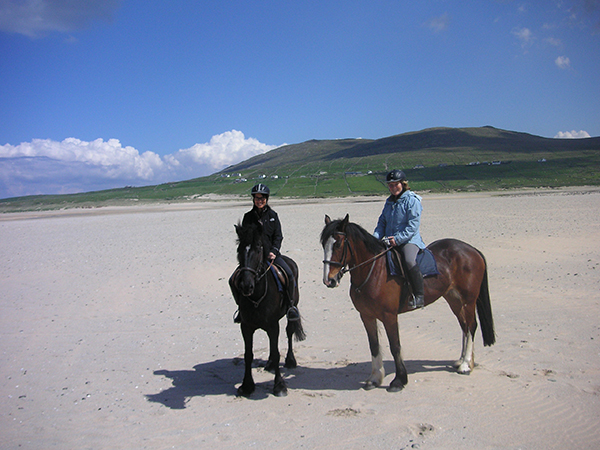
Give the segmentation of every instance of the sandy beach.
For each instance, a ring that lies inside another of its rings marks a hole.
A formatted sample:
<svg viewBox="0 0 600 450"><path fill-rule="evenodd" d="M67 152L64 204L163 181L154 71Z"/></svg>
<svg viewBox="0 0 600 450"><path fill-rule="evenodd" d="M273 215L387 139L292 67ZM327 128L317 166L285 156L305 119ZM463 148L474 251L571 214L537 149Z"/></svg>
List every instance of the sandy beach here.
<svg viewBox="0 0 600 450"><path fill-rule="evenodd" d="M383 387L367 392L360 387L369 374L371 363L366 334L348 295L349 277L345 277L340 288L328 289L322 284L322 249L318 243L325 213L336 219L350 213L350 220L373 230L385 197L312 201L272 200L271 204L281 218L284 235L283 249L300 267L300 308L308 338L294 346L299 368L283 371L290 394L282 398L272 396L273 376L258 366L267 359L266 333L255 334L256 391L250 399L235 396L243 375L243 342L239 328L231 319L236 308L226 281L236 266L234 226L252 202L229 201L0 215L0 380L0 449L151 449L250 448L281 449L600 449L600 189L573 189L492 194L424 195L422 233L426 244L443 237L459 238L477 247L487 258L497 344L484 348L479 330L475 337L475 369L470 376L458 375L450 364L461 354L461 330L443 298L421 311L399 315L402 349L410 380L403 392L390 394L385 389L394 375L386 337L381 338L387 375ZM285 338L280 336L280 350L286 351Z"/></svg>

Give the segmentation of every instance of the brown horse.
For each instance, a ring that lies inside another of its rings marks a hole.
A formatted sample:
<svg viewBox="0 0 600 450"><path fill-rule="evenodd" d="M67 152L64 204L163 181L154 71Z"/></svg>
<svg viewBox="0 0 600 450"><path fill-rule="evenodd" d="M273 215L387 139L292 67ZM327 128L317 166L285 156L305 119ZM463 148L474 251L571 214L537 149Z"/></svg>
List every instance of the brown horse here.
<svg viewBox="0 0 600 450"><path fill-rule="evenodd" d="M395 363L396 375L387 390L391 392L399 391L406 385L408 380L406 368L402 359L397 314L410 311L406 301L400 302L404 282L400 277L388 275L387 261L383 256L387 251L385 245L357 224L351 223L347 214L343 220L332 220L325 215L325 226L321 235L321 243L324 249L324 284L331 288L337 287L344 273L351 272L350 297L362 320L367 332L372 359L372 372L364 387L368 390L382 385L385 374L378 338L377 320L383 322ZM439 272L436 276L425 279L425 306L443 296L456 316L463 332L462 351L460 358L455 364L459 373L468 375L474 367L473 339L477 326L475 312L477 311L482 331L484 346L491 346L496 342L488 286L486 261L482 253L468 244L455 239L441 239L428 246L435 258Z"/></svg>

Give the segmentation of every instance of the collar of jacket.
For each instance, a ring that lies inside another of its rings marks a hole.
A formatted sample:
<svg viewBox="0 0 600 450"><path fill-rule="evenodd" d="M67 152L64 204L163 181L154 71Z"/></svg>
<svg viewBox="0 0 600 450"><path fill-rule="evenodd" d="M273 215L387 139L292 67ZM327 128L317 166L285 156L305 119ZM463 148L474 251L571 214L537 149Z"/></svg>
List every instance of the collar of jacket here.
<svg viewBox="0 0 600 450"><path fill-rule="evenodd" d="M268 204L267 204L261 209L263 210L259 210L254 204L253 209L255 213L259 218L261 217L268 212L270 208Z"/></svg>

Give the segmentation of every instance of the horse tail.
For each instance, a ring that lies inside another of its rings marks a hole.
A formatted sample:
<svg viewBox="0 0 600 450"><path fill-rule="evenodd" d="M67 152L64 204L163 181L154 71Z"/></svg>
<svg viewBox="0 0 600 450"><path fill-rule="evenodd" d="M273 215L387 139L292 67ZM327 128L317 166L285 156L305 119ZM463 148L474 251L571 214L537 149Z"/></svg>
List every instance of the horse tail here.
<svg viewBox="0 0 600 450"><path fill-rule="evenodd" d="M302 341L306 339L306 335L304 331L301 319L300 317L298 320L292 321L288 321L288 326L290 327L293 334L294 338L296 342Z"/></svg>
<svg viewBox="0 0 600 450"><path fill-rule="evenodd" d="M483 254L478 251L483 259L485 267L482 281L479 294L476 303L479 320L483 337L484 346L490 346L494 344L496 340L489 291L487 269L487 263Z"/></svg>

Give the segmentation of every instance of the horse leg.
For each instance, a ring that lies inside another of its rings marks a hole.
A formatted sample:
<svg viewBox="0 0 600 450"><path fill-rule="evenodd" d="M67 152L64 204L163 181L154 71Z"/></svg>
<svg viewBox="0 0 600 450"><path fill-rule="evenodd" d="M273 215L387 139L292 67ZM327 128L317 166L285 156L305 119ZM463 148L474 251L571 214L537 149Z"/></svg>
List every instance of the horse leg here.
<svg viewBox="0 0 600 450"><path fill-rule="evenodd" d="M388 392L397 392L403 389L408 382L407 371L401 356L401 348L399 334L397 314L393 314L385 313L384 318L384 325L390 346L390 349L395 362L396 373L395 377L388 388Z"/></svg>
<svg viewBox="0 0 600 450"><path fill-rule="evenodd" d="M477 326L475 314L475 301L467 303L461 300L462 297L456 293L458 295L453 295L446 297L451 308L458 320L463 334L462 343L462 349L460 359L453 364L459 374L470 374L474 367L474 343L473 339Z"/></svg>
<svg viewBox="0 0 600 450"><path fill-rule="evenodd" d="M473 334L469 331L463 331L462 350L460 359L455 362L453 366L457 368L457 372L461 374L470 374L474 367L474 355Z"/></svg>
<svg viewBox="0 0 600 450"><path fill-rule="evenodd" d="M377 323L375 318L366 316L361 313L360 316L367 333L372 359L372 371L365 383L364 390L370 390L382 385L385 375L385 369L384 369L382 357L379 346Z"/></svg>
<svg viewBox="0 0 600 450"><path fill-rule="evenodd" d="M245 372L242 385L237 389L237 394L241 396L249 396L255 391L255 384L252 377L253 349L253 339L254 329L246 324L242 324L241 329L244 340L245 348L244 358L245 368Z"/></svg>
<svg viewBox="0 0 600 450"><path fill-rule="evenodd" d="M279 323L278 320L275 324L270 326L267 331L270 344L270 352L268 364L265 368L267 370L274 371L275 375L274 383L273 394L277 396L283 396L287 395L287 388L284 380L281 374L279 365L280 359L280 355L278 346L279 332Z"/></svg>
<svg viewBox="0 0 600 450"><path fill-rule="evenodd" d="M292 345L294 331L294 327L291 322L288 321L286 328L286 331L288 343L288 347L287 354L285 359L284 368L297 368L297 362L294 355L293 350L293 343Z"/></svg>

